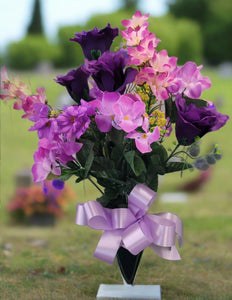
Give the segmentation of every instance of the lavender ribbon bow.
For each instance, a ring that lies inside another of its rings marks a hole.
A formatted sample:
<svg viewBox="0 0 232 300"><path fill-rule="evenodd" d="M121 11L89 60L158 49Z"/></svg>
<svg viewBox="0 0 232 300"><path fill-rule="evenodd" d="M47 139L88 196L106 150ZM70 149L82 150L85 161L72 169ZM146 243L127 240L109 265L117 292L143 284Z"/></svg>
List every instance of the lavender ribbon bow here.
<svg viewBox="0 0 232 300"><path fill-rule="evenodd" d="M94 257L102 260L108 263L112 264L120 246L124 247L133 254L136 255L148 246L161 257L170 260L179 260L181 259L175 244L175 235L181 248L183 237L183 227L182 222L179 217L174 214L167 212L155 214L147 214L148 210L156 198L156 193L145 185L141 184L137 184L128 196L128 208L122 208L110 209L102 207L101 204L95 201L89 201L83 204L77 204L76 225L86 225L92 228L104 231L95 250Z"/></svg>

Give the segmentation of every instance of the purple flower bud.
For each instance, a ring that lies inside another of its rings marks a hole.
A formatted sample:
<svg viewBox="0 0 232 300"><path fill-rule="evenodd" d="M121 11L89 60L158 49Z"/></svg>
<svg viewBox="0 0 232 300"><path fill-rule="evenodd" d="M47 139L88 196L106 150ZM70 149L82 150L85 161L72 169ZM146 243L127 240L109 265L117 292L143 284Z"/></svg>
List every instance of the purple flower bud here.
<svg viewBox="0 0 232 300"><path fill-rule="evenodd" d="M52 185L55 189L60 190L62 190L64 188L65 182L61 180L57 179L56 179L52 181Z"/></svg>
<svg viewBox="0 0 232 300"><path fill-rule="evenodd" d="M214 155L212 154L210 154L206 156L207 163L211 165L216 164L216 159Z"/></svg>
<svg viewBox="0 0 232 300"><path fill-rule="evenodd" d="M65 86L70 95L78 104L80 103L80 99L89 100L89 92L88 79L90 75L88 71L86 70L85 66L82 65L77 69L70 70L66 75L60 75L54 80L59 84Z"/></svg>
<svg viewBox="0 0 232 300"><path fill-rule="evenodd" d="M193 144L189 150L189 154L193 157L197 157L200 153L200 146L197 144Z"/></svg>
<svg viewBox="0 0 232 300"><path fill-rule="evenodd" d="M194 165L195 168L201 171L206 171L209 167L209 165L206 160L202 157L199 158L195 161L193 165Z"/></svg>

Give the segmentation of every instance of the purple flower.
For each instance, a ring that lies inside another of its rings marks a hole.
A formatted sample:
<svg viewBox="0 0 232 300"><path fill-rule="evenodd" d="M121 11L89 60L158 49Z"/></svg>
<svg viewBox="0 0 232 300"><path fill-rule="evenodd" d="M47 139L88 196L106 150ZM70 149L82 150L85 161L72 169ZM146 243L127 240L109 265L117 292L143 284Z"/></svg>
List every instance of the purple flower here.
<svg viewBox="0 0 232 300"><path fill-rule="evenodd" d="M120 50L116 52L112 52L108 51L104 53L100 56L98 60L90 61L86 61L86 69L90 72L92 77L95 81L98 87L102 91L115 92L123 93L125 89L127 84L133 82L137 74L137 70L129 67L125 70L125 66L127 65L128 59L126 55L125 51Z"/></svg>
<svg viewBox="0 0 232 300"><path fill-rule="evenodd" d="M58 128L57 123L57 119L54 117L50 117L51 109L46 105L42 103L35 103L33 106L34 110L34 114L29 117L29 120L36 122L29 130L29 131L33 131L37 130L38 136L40 139L45 138L49 138L47 139L52 140L56 134Z"/></svg>
<svg viewBox="0 0 232 300"><path fill-rule="evenodd" d="M67 106L63 112L63 113L59 115L57 119L59 130L60 133L64 133L69 140L75 140L75 138L79 138L85 132L89 125L90 121L89 115L90 116L95 114L94 108L88 104L88 103L83 100L81 100L81 105L79 105Z"/></svg>
<svg viewBox="0 0 232 300"><path fill-rule="evenodd" d="M176 136L179 143L183 145L189 145L193 143L196 137L200 137L200 138L209 132L217 130L224 126L229 118L227 115L224 115L216 111L216 108L206 107L197 107L193 104L187 105L185 99L182 98L180 94L177 94L175 101L176 105L178 114L176 122Z"/></svg>
<svg viewBox="0 0 232 300"><path fill-rule="evenodd" d="M83 65L76 69L70 71L65 75L60 75L54 80L59 84L65 86L70 95L74 100L75 102L80 103L80 99L89 100L89 92L88 79L90 74L89 73L86 69Z"/></svg>
<svg viewBox="0 0 232 300"><path fill-rule="evenodd" d="M96 26L93 30L89 31L84 31L81 33L75 33L76 37L69 40L79 43L82 48L85 57L89 60L97 59L97 56L99 56L105 52L105 51L109 50L114 39L118 34L118 29L117 27L113 28L112 29L109 23L105 28L99 30Z"/></svg>
<svg viewBox="0 0 232 300"><path fill-rule="evenodd" d="M194 63L190 61L184 65L177 70L177 79L179 79L179 88L178 93L184 93L184 95L193 99L198 99L203 91L210 88L211 86L211 82L209 78L207 77L203 77L200 72L202 66L197 67L195 63Z"/></svg>
<svg viewBox="0 0 232 300"><path fill-rule="evenodd" d="M52 181L52 185L55 189L59 190L63 190L65 183L64 181L57 179L56 179Z"/></svg>

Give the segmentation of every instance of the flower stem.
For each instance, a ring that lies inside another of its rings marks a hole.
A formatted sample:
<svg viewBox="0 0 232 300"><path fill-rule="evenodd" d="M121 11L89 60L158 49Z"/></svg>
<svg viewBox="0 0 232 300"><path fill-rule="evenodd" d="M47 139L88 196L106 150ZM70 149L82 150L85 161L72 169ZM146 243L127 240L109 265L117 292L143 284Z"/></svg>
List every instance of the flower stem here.
<svg viewBox="0 0 232 300"><path fill-rule="evenodd" d="M170 158L174 156L176 150L179 148L180 144L178 143L174 149L168 157L165 162L166 164Z"/></svg>
<svg viewBox="0 0 232 300"><path fill-rule="evenodd" d="M104 195L103 191L99 188L95 182L89 177L91 176L88 176L87 179L100 191L102 195Z"/></svg>

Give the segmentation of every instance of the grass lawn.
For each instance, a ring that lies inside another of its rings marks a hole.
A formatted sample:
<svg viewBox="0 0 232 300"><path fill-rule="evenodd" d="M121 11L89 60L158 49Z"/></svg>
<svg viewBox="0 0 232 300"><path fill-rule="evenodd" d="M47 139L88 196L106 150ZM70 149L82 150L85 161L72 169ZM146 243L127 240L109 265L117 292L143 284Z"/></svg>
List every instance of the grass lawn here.
<svg viewBox="0 0 232 300"><path fill-rule="evenodd" d="M94 258L93 253L102 232L75 225L75 209L76 203L95 199L98 194L93 186L87 182L76 185L71 178L69 183L77 195L77 199L68 206L64 217L58 221L56 227L40 228L36 227L16 226L10 223L5 206L14 191L14 176L17 171L25 166L30 168L33 162L33 153L37 147L37 138L35 133L27 131L31 124L26 120L20 120L21 113L12 109L12 103L0 103L1 111L1 176L0 189L1 193L0 226L0 299L23 299L27 300L48 299L94 299L100 283L118 284L122 282L116 263L109 265ZM161 202L158 195L156 203L152 207L151 212L169 211L176 214L182 219L184 227L184 243L179 252L182 258L179 262L168 261L160 258L148 248L144 252L135 283L140 284L160 284L162 288L162 299L170 300L195 299L207 299L211 300L232 299L232 218L231 151L231 120L227 125L218 132L212 133L202 139L202 149L203 153L213 143L219 143L223 151L223 159L216 164L212 171L212 177L209 183L202 190L190 195L187 203L174 203L170 204ZM225 99L219 111L232 116L232 78L220 78L214 69L205 71L205 75L210 76L213 84L212 89L204 93L204 97L215 102L219 97ZM49 102L53 103L64 88L56 84L52 79L63 71L51 77L40 77L35 74L23 74L24 79L30 78L33 89L37 86L45 86ZM182 180L178 174L165 175L158 193L174 191L179 184L198 175L199 173L186 171Z"/></svg>

